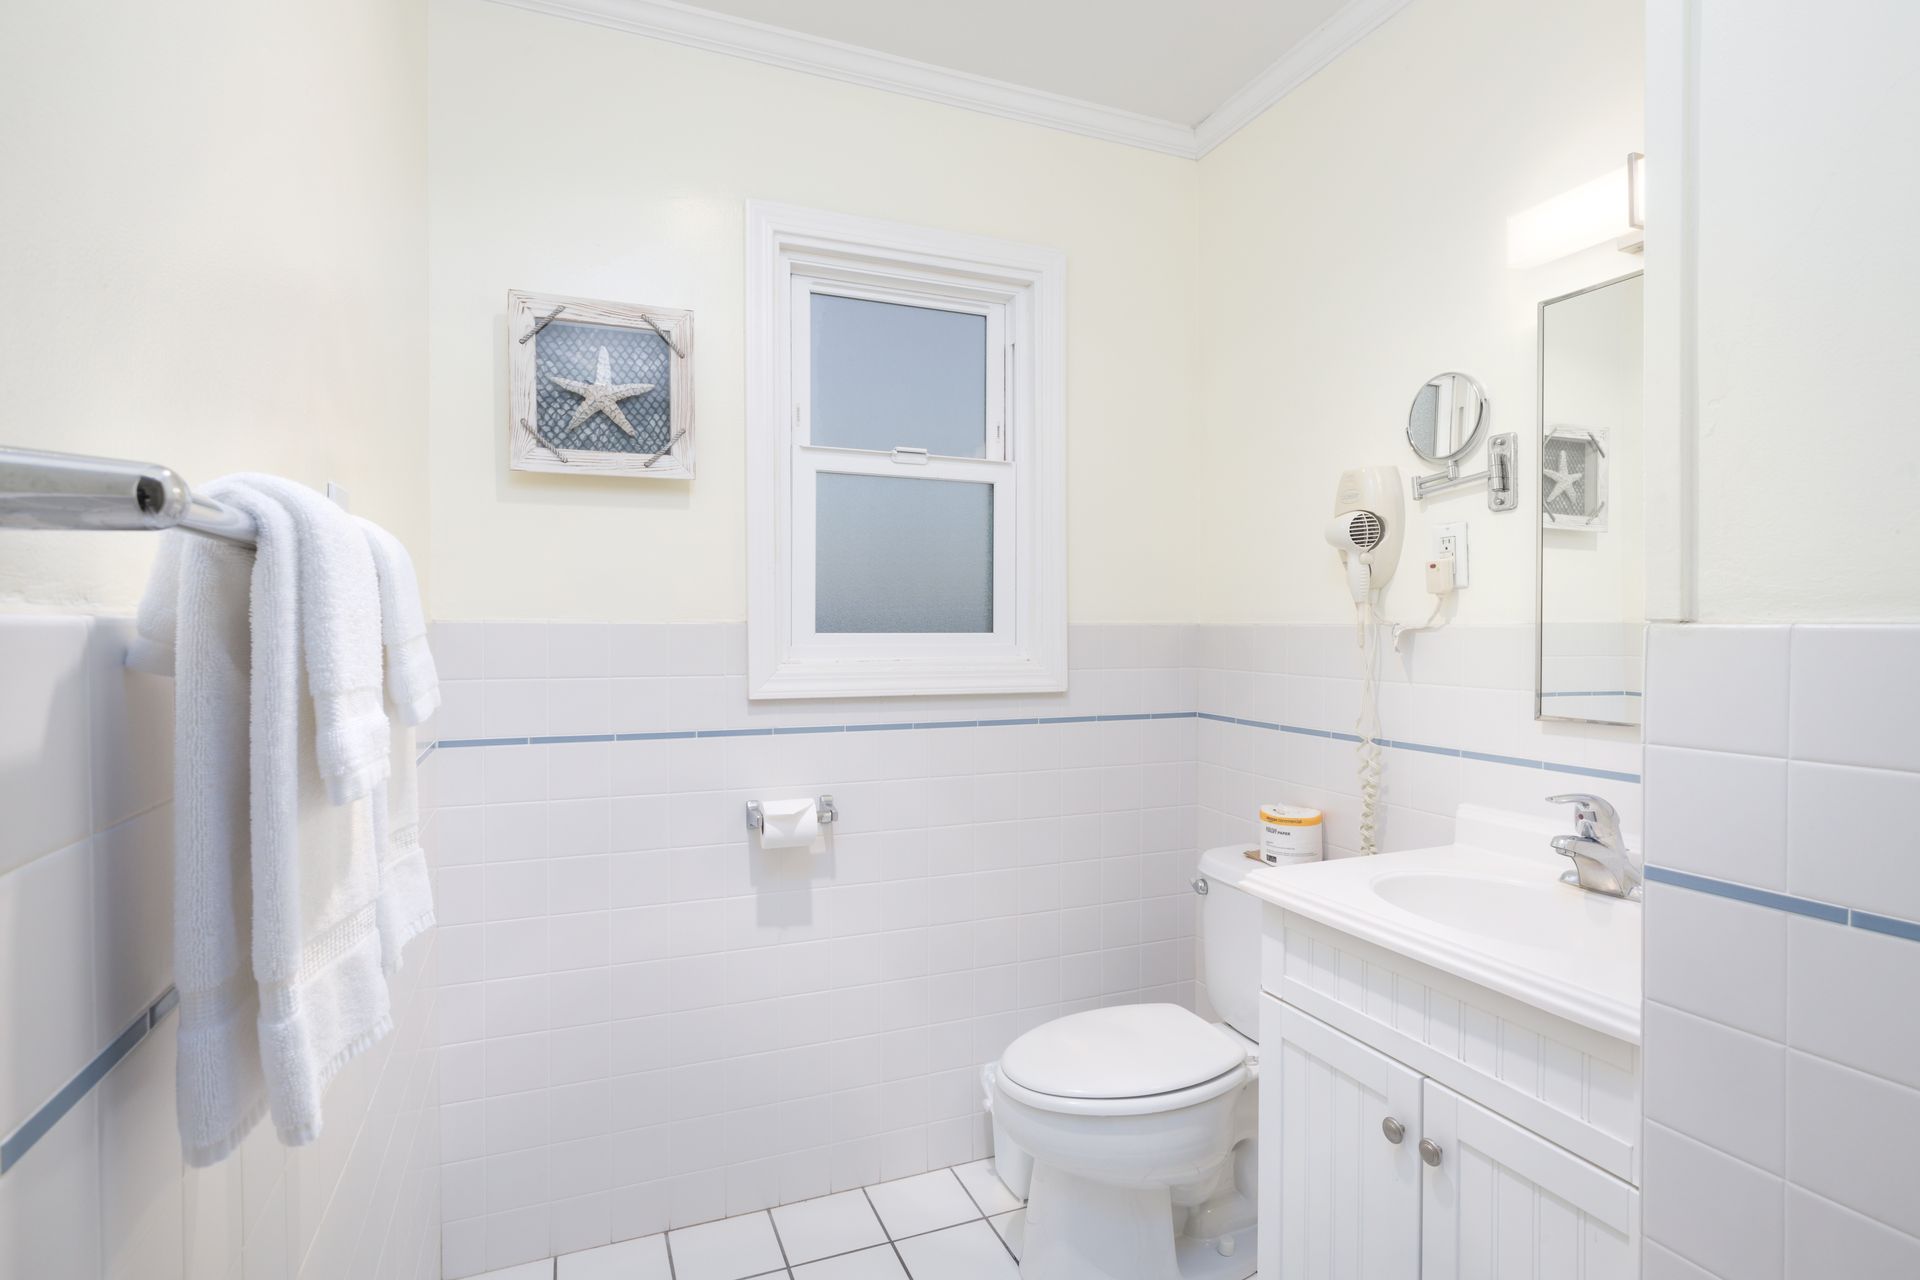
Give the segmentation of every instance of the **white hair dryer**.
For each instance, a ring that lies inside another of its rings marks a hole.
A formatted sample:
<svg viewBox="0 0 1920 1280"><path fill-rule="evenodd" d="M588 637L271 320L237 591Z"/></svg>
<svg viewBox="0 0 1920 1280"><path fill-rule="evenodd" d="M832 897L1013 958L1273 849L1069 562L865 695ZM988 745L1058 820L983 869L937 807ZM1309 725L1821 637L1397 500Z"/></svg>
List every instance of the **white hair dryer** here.
<svg viewBox="0 0 1920 1280"><path fill-rule="evenodd" d="M1359 613L1362 628L1371 618L1373 593L1384 587L1396 568L1403 536L1404 512L1398 468L1387 466L1344 471L1336 488L1335 515L1326 527L1325 537L1341 556L1350 593Z"/></svg>

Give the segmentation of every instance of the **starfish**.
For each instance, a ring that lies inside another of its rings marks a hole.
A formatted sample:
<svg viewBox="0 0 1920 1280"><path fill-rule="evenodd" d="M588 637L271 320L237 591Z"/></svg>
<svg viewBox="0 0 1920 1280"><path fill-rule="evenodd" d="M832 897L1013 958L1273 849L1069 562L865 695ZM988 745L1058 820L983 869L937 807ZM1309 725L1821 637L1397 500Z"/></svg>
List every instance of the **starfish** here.
<svg viewBox="0 0 1920 1280"><path fill-rule="evenodd" d="M637 438L637 432L619 408L618 401L653 390L655 384L613 384L607 348L598 348L596 379L590 383L549 375L551 382L563 389L582 398L566 427L570 432L589 420L597 413L603 414L629 436Z"/></svg>
<svg viewBox="0 0 1920 1280"><path fill-rule="evenodd" d="M1583 472L1572 470L1566 450L1562 449L1559 456L1561 469L1543 468L1543 474L1554 481L1552 490L1547 496L1546 501L1551 502L1559 498L1583 479Z"/></svg>

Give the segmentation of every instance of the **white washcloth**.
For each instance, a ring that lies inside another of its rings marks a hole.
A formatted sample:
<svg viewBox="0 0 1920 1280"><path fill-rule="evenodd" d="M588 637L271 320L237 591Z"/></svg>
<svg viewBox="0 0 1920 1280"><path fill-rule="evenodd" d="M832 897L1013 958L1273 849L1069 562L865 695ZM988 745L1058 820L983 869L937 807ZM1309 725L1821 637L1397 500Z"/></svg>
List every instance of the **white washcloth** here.
<svg viewBox="0 0 1920 1280"><path fill-rule="evenodd" d="M430 876L419 840L416 746L412 727L424 721L440 703L439 681L428 644L416 575L405 547L392 534L370 522L358 519L374 558L379 582L391 740L389 778L374 789L375 839L380 881L378 923L386 972L399 970L406 943L434 924Z"/></svg>
<svg viewBox="0 0 1920 1280"><path fill-rule="evenodd" d="M365 796L386 776L390 741L382 694L380 592L374 561L366 539L353 518L313 489L278 477L248 474L232 478L274 499L291 517L297 548L299 646L311 694L317 742L317 762L329 798L337 805Z"/></svg>
<svg viewBox="0 0 1920 1280"><path fill-rule="evenodd" d="M251 894L247 787L250 650L248 608L252 554L247 549L169 531L140 611L141 637L148 653L165 653L177 674L175 730L177 784L175 804L174 981L180 996L176 1101L184 1155L190 1166L209 1166L231 1153L267 1109L256 1028L258 1003L250 956Z"/></svg>

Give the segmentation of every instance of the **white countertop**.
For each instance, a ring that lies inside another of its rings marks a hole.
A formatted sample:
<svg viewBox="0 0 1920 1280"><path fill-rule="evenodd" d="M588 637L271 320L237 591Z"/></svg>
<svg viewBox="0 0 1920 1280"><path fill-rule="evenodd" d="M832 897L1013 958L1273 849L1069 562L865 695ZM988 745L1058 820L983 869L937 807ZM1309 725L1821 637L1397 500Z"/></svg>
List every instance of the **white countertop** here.
<svg viewBox="0 0 1920 1280"><path fill-rule="evenodd" d="M1562 885L1557 876L1568 863L1548 851L1547 858L1459 844L1282 868L1257 868L1242 886L1262 900L1636 1046L1641 1039L1641 904ZM1479 831L1463 822L1462 837Z"/></svg>

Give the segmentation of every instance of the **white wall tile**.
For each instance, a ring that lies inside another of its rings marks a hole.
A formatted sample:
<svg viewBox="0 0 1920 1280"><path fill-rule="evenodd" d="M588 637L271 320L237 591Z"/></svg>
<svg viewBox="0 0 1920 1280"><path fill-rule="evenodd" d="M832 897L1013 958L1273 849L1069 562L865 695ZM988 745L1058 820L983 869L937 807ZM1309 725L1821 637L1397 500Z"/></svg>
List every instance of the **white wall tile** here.
<svg viewBox="0 0 1920 1280"><path fill-rule="evenodd" d="M36 859L0 877L0 932L7 940L0 952L0 1028L4 1028L9 1047L0 1056L0 1133L13 1130L107 1044L96 1033L94 986L95 935L93 926L90 843L84 842Z"/></svg>
<svg viewBox="0 0 1920 1280"><path fill-rule="evenodd" d="M1920 991L1920 946L1908 940L1798 916L1788 922L1789 974L1787 1043L1794 1048L1920 1089L1920 1018L1900 1016L1889 1008L1885 993Z"/></svg>
<svg viewBox="0 0 1920 1280"><path fill-rule="evenodd" d="M1779 891L1787 889L1788 804L1787 761L1777 758L1652 746L1646 748L1644 795L1646 831L1659 842L1646 845L1646 861L1662 866Z"/></svg>
<svg viewBox="0 0 1920 1280"><path fill-rule="evenodd" d="M1920 919L1920 827L1914 820L1920 812L1920 774L1795 761L1790 765L1788 783L1788 890L1797 895L1910 919ZM1920 724L1910 730L1920 737Z"/></svg>
<svg viewBox="0 0 1920 1280"><path fill-rule="evenodd" d="M1832 1275L1837 1264L1844 1267L1848 1280L1909 1280L1920 1273L1920 1238L1896 1231L1868 1217L1797 1187L1788 1187L1786 1205L1787 1274L1794 1277Z"/></svg>
<svg viewBox="0 0 1920 1280"><path fill-rule="evenodd" d="M1800 625L1792 629L1792 754L1796 759L1920 771L1920 733L1915 732L1915 715L1920 709L1920 626L1830 626Z"/></svg>
<svg viewBox="0 0 1920 1280"><path fill-rule="evenodd" d="M1784 1037L1786 1022L1786 913L1649 881L1645 887L1645 997L1778 1042Z"/></svg>
<svg viewBox="0 0 1920 1280"><path fill-rule="evenodd" d="M38 856L76 843L91 832L88 673L88 625L85 619L8 615L0 627L0 670L6 677L6 714L0 717L0 758L8 764L0 773L0 809L8 818L0 827L0 875Z"/></svg>
<svg viewBox="0 0 1920 1280"><path fill-rule="evenodd" d="M1787 745L1790 628L1783 626L1660 625L1649 628L1646 740L1652 744L1784 757Z"/></svg>
<svg viewBox="0 0 1920 1280"><path fill-rule="evenodd" d="M1788 1058L1787 1113L1787 1146L1789 1167L1795 1184L1863 1213L1910 1235L1920 1235L1920 1200L1913 1193L1911 1134L1920 1129L1920 1092L1795 1051Z"/></svg>
<svg viewBox="0 0 1920 1280"><path fill-rule="evenodd" d="M1784 1132L1786 1051L1783 1046L1656 1003L1648 1003L1643 1014L1643 1052L1662 1063L1662 1069L1647 1076L1643 1104L1648 1119L1775 1174L1784 1173Z"/></svg>
<svg viewBox="0 0 1920 1280"><path fill-rule="evenodd" d="M1784 1185L1781 1179L1650 1121L1644 1128L1643 1222L1646 1235L1719 1276L1744 1280L1782 1280Z"/></svg>

